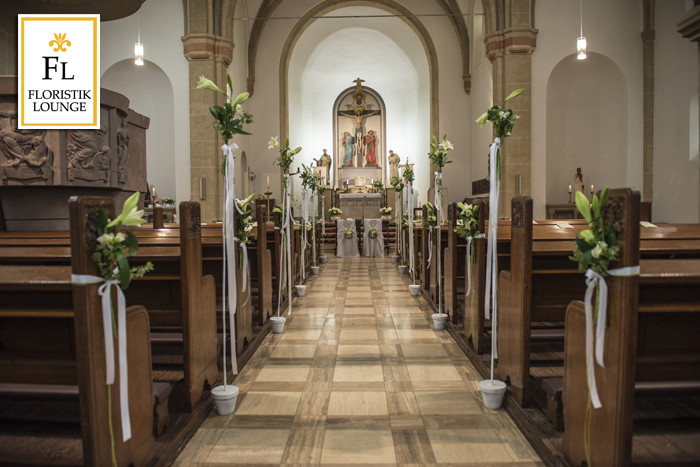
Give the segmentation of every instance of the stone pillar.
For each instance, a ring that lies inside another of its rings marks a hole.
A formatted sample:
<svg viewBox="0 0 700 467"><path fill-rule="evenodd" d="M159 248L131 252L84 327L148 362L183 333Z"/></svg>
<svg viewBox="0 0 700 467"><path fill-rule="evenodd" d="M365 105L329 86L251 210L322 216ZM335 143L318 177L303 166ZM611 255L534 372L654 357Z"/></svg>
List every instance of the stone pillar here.
<svg viewBox="0 0 700 467"><path fill-rule="evenodd" d="M655 29L655 0L644 0L644 29L641 34L643 45L643 180L642 201L653 201L653 175L654 153L654 51Z"/></svg>
<svg viewBox="0 0 700 467"><path fill-rule="evenodd" d="M506 139L501 149L501 181L499 214L505 216L510 214L510 199L516 195L516 178L521 177L521 195L530 195L531 191L531 56L536 46L537 30L528 26L531 19L530 9L534 6L528 1L513 1L509 13L510 17L505 20L513 25L488 34L485 39L487 57L492 62L493 88L493 103L500 104L514 90L521 88L526 90L519 97L508 102L507 107L520 117L515 126L512 136Z"/></svg>
<svg viewBox="0 0 700 467"><path fill-rule="evenodd" d="M700 6L696 0L694 8L686 13L683 17L678 20L677 25L677 30L683 37L695 42L698 43L698 58L700 63ZM699 90L700 88L700 72L698 77L699 81ZM698 195L700 200L700 189ZM700 126L697 130L700 131ZM699 210L699 217L700 215L700 208Z"/></svg>
<svg viewBox="0 0 700 467"><path fill-rule="evenodd" d="M223 194L224 189L221 171L222 163L222 154L220 148L223 142L213 126L214 120L208 109L213 104L224 105L224 97L210 90L196 89L200 74L212 80L222 89L226 91L226 72L232 60L234 44L231 40L220 35L220 31L230 34L230 28L225 28L222 24L235 8L228 1L218 3L207 0L187 0L186 17L186 35L182 38L185 56L189 63L190 138L190 160L191 200L201 202L202 222L208 222L222 218ZM200 179L204 179L206 186L205 200L200 198Z"/></svg>

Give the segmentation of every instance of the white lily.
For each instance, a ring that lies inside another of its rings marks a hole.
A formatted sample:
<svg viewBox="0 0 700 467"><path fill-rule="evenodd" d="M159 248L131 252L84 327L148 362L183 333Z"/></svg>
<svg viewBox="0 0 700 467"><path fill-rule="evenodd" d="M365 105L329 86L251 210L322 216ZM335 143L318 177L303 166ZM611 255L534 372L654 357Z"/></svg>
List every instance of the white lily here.
<svg viewBox="0 0 700 467"><path fill-rule="evenodd" d="M278 137L271 137L271 138L268 143L268 149L278 148L280 147L278 139Z"/></svg>

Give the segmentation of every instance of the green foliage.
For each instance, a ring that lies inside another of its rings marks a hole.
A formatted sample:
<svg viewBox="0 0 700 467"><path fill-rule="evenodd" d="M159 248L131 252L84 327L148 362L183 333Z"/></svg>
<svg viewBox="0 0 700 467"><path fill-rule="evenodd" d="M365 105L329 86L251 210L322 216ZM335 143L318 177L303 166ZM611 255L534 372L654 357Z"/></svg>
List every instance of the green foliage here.
<svg viewBox="0 0 700 467"><path fill-rule="evenodd" d="M201 75L197 87L199 89L209 89L224 95L226 99L224 106L214 105L210 106L209 110L215 120L213 125L227 144L237 134L249 135L252 134L243 130L243 126L253 123L252 115L243 110L242 104L246 102L249 97L249 93L245 92L240 94L234 99L232 81L230 75L227 75L227 83L231 93L228 94L223 91L210 80Z"/></svg>
<svg viewBox="0 0 700 467"><path fill-rule="evenodd" d="M306 190L310 190L315 191L316 181L315 174L310 166L308 167L302 163L302 169L300 174L302 187Z"/></svg>
<svg viewBox="0 0 700 467"><path fill-rule="evenodd" d="M241 211L236 218L237 224L237 237L240 243L252 244L256 237L257 236L251 234L254 226L254 223L252 215L253 211L250 205L255 196L255 192L243 200L236 200L238 206Z"/></svg>
<svg viewBox="0 0 700 467"><path fill-rule="evenodd" d="M407 183L412 184L414 180L414 172L410 164L407 162L403 167L403 172L402 174L403 178ZM402 182L402 187L400 188L403 188L403 184Z"/></svg>
<svg viewBox="0 0 700 467"><path fill-rule="evenodd" d="M452 150L454 147L447 139L445 134L441 142L439 144L435 135L432 135L432 141L430 144L431 148L431 152L428 153L431 164L437 167L438 171L442 173L444 166L452 161L448 160L448 151Z"/></svg>
<svg viewBox="0 0 700 467"><path fill-rule="evenodd" d="M432 203L426 201L425 205L427 210L427 217L423 219L422 223L424 228L428 228L429 229L434 228L437 224L437 214L435 208Z"/></svg>
<svg viewBox="0 0 700 467"><path fill-rule="evenodd" d="M382 180L378 179L379 180L374 180L372 184L374 188L378 191L380 191L384 189L384 186Z"/></svg>
<svg viewBox="0 0 700 467"><path fill-rule="evenodd" d="M130 284L131 280L142 277L147 272L153 269L152 263L148 262L142 266L130 268L128 257L138 254L138 241L133 232L127 231L122 232L120 227L139 225L145 222L143 218L143 210L137 211L136 207L141 193L137 192L126 200L119 216L113 220L109 220L103 207L99 207L96 220L97 236L97 246L91 258L97 265L100 271L100 275L107 281L117 280L124 291Z"/></svg>
<svg viewBox="0 0 700 467"><path fill-rule="evenodd" d="M459 237L464 238L472 237L473 238L479 234L478 223L478 206L470 204L465 204L461 202L457 203L459 210L457 224L454 230L458 235ZM475 247L474 243L472 242L470 252L473 264L476 262Z"/></svg>
<svg viewBox="0 0 700 467"><path fill-rule="evenodd" d="M398 193L402 191L404 187L403 179L400 177L393 177L391 183L391 185L394 189L396 193Z"/></svg>
<svg viewBox="0 0 700 467"><path fill-rule="evenodd" d="M605 225L602 218L601 209L610 195L610 189L606 186L601 192L600 198L594 195L590 205L585 195L577 190L575 200L577 208L586 221L590 229L580 232L580 238L576 238L573 253L570 259L578 263L579 270L584 271L590 268L602 276L606 276L609 268L610 263L618 260L619 248L617 244L617 234L613 223Z"/></svg>

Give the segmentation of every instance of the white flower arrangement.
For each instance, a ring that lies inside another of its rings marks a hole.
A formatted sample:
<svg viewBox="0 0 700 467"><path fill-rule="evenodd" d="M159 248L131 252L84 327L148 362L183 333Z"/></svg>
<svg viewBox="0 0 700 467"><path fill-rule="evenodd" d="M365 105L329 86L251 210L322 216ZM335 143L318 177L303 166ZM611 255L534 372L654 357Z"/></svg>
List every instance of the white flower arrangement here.
<svg viewBox="0 0 700 467"><path fill-rule="evenodd" d="M391 215L393 211L393 208L389 207L381 207L379 211L381 215Z"/></svg>

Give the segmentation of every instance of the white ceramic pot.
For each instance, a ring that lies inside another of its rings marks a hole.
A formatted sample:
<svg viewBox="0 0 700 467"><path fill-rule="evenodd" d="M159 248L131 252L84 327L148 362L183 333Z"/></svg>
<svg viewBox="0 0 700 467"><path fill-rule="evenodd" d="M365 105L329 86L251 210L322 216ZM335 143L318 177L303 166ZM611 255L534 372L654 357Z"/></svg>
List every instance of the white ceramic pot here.
<svg viewBox="0 0 700 467"><path fill-rule="evenodd" d="M393 255L392 258L392 262L394 263L398 263L399 257L398 255Z"/></svg>
<svg viewBox="0 0 700 467"><path fill-rule="evenodd" d="M506 385L504 382L497 380L491 380L489 379L480 381L479 385L486 408L496 410L501 408L502 403L506 389Z"/></svg>
<svg viewBox="0 0 700 467"><path fill-rule="evenodd" d="M420 289L420 284L410 284L409 287L410 294L414 297L419 295Z"/></svg>
<svg viewBox="0 0 700 467"><path fill-rule="evenodd" d="M434 326L436 330L444 330L446 327L446 323L448 315L444 313L435 313L431 315L434 322Z"/></svg>
<svg viewBox="0 0 700 467"><path fill-rule="evenodd" d="M311 273L314 275L318 275L319 273L319 266L311 266Z"/></svg>
<svg viewBox="0 0 700 467"><path fill-rule="evenodd" d="M239 391L238 387L234 385L227 385L225 386L221 385L213 388L211 391L213 397L218 415L228 415L234 412Z"/></svg>
<svg viewBox="0 0 700 467"><path fill-rule="evenodd" d="M405 274L407 270L407 266L405 265L399 265L398 268L400 274Z"/></svg>
<svg viewBox="0 0 700 467"><path fill-rule="evenodd" d="M284 327L286 320L286 318L282 316L272 316L274 317L270 317L270 320L272 328L272 332L275 334L279 334L283 332L284 331Z"/></svg>
<svg viewBox="0 0 700 467"><path fill-rule="evenodd" d="M320 255L319 258L319 263L324 264L326 263L327 259L326 255Z"/></svg>
<svg viewBox="0 0 700 467"><path fill-rule="evenodd" d="M300 297L304 297L305 295L306 289L306 285L296 285L295 288L296 286L297 295Z"/></svg>

